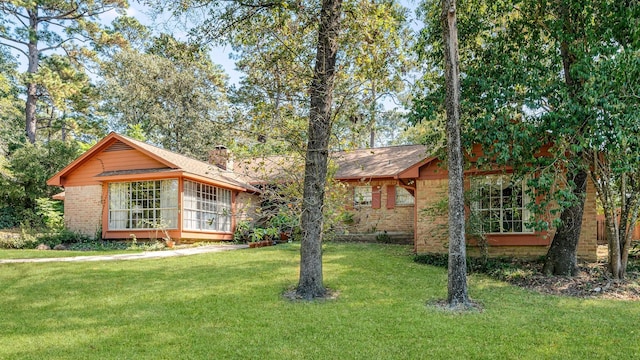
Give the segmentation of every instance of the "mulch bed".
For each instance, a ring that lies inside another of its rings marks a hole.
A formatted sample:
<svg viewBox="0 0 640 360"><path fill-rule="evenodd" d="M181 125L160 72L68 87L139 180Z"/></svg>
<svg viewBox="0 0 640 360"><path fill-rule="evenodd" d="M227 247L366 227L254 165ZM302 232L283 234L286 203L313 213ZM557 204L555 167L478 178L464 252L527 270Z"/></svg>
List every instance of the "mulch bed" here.
<svg viewBox="0 0 640 360"><path fill-rule="evenodd" d="M532 264L521 264L525 269L528 267L527 275L522 277L502 279L514 285L529 289L540 293L585 298L602 298L635 301L640 300L640 273L636 271L628 271L625 279L616 281L612 279L608 272L606 263L591 263L580 264L579 269L579 273L576 277L554 276L545 276L541 274L542 265L538 263Z"/></svg>

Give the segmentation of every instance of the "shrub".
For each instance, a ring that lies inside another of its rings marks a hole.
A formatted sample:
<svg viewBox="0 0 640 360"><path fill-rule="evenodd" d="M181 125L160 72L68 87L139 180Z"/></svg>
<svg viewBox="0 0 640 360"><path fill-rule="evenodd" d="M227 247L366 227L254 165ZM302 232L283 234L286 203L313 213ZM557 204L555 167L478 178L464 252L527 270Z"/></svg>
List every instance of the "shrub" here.
<svg viewBox="0 0 640 360"><path fill-rule="evenodd" d="M0 248L7 249L28 249L35 248L38 244L38 239L34 236L23 230L21 233L4 233L0 238Z"/></svg>
<svg viewBox="0 0 640 360"><path fill-rule="evenodd" d="M19 219L20 217L15 207L10 207L6 207L0 208L0 229L4 229L17 227L20 223Z"/></svg>
<svg viewBox="0 0 640 360"><path fill-rule="evenodd" d="M68 250L77 251L95 251L118 250L125 250L130 248L130 244L125 242L110 241L94 240L90 240L86 242L71 243L67 248ZM137 248L142 248L140 244Z"/></svg>
<svg viewBox="0 0 640 360"><path fill-rule="evenodd" d="M532 271L529 269L525 269L522 264L512 259L503 257L494 258L476 257L467 257L467 273L483 273L502 280L524 277ZM448 254L430 253L418 254L414 255L414 262L418 263L446 268L448 267Z"/></svg>
<svg viewBox="0 0 640 360"><path fill-rule="evenodd" d="M236 226L236 227L233 238L235 243L245 243L249 242L250 238L250 234L252 226L248 221L240 221Z"/></svg>
<svg viewBox="0 0 640 360"><path fill-rule="evenodd" d="M83 244L90 243L91 239L90 237L80 233L74 232L65 228L60 229L62 230L47 233L37 236L38 243L44 243L52 248L60 244L73 244L78 243Z"/></svg>
<svg viewBox="0 0 640 360"><path fill-rule="evenodd" d="M388 231L385 231L376 235L376 241L383 243L390 243L393 241L387 232Z"/></svg>
<svg viewBox="0 0 640 360"><path fill-rule="evenodd" d="M62 202L54 200L47 198L37 198L36 201L36 213L42 226L46 229L55 231L63 229L64 224L63 211L63 206Z"/></svg>

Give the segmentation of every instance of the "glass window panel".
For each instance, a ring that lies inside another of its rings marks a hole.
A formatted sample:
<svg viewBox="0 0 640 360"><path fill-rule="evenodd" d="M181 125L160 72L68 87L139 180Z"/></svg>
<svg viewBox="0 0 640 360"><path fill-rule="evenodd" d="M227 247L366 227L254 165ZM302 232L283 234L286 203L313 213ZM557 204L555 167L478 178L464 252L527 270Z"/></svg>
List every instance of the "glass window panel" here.
<svg viewBox="0 0 640 360"><path fill-rule="evenodd" d="M184 207L183 224L185 229L194 230L230 231L231 217L231 212L222 210L231 208L231 191L229 190L190 181L184 181Z"/></svg>
<svg viewBox="0 0 640 360"><path fill-rule="evenodd" d="M372 191L371 186L355 186L354 189L354 206L370 206L372 203Z"/></svg>
<svg viewBox="0 0 640 360"><path fill-rule="evenodd" d="M475 193L479 199L474 199L471 207L473 211L478 211L482 221L484 231L491 233L505 232L506 233L531 231L524 226L528 219L528 213L526 210L526 198L524 190L524 182L519 182L513 183L508 176L486 176L488 177L472 180L472 186L476 189Z"/></svg>
<svg viewBox="0 0 640 360"><path fill-rule="evenodd" d="M116 183L109 184L109 230L137 229L154 229L161 227L168 229L176 229L178 209L177 198L177 179L146 181L138 182Z"/></svg>

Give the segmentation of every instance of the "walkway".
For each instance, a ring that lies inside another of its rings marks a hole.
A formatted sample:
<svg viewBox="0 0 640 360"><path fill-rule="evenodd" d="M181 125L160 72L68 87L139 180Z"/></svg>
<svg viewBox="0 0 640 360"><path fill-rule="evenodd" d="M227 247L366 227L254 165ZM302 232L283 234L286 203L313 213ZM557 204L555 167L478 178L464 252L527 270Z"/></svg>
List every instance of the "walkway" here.
<svg viewBox="0 0 640 360"><path fill-rule="evenodd" d="M123 254L104 255L84 256L49 258L14 259L4 259L0 260L0 264L5 263L28 263L51 262L71 262L94 261L130 260L147 259L160 258L201 254L206 253L227 251L248 248L248 245L212 245L197 247L186 248L170 250L154 251L146 251L141 253Z"/></svg>

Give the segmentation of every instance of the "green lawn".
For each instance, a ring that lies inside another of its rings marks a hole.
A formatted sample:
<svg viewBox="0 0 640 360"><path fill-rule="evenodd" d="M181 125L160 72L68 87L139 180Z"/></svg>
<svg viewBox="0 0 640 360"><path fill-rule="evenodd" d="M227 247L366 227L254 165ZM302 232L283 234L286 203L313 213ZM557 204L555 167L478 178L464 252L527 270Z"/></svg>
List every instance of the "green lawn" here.
<svg viewBox="0 0 640 360"><path fill-rule="evenodd" d="M273 247L152 260L79 263L1 264L0 269L0 330L0 359L393 359L515 359L561 358L565 359L632 358L638 355L640 303L605 300L584 300L541 295L480 276L470 277L470 295L484 305L483 313L452 314L424 305L427 301L446 297L446 270L413 263L406 247L374 245L330 245L326 246L324 258L326 285L341 292L337 300L311 303L285 301L280 294L297 281L299 245L280 245Z"/></svg>
<svg viewBox="0 0 640 360"><path fill-rule="evenodd" d="M0 260L5 259L21 259L44 258L59 258L63 257L86 256L121 254L128 254L141 252L144 250L118 250L96 251L53 251L49 250L45 251L41 250L22 250L0 249Z"/></svg>

